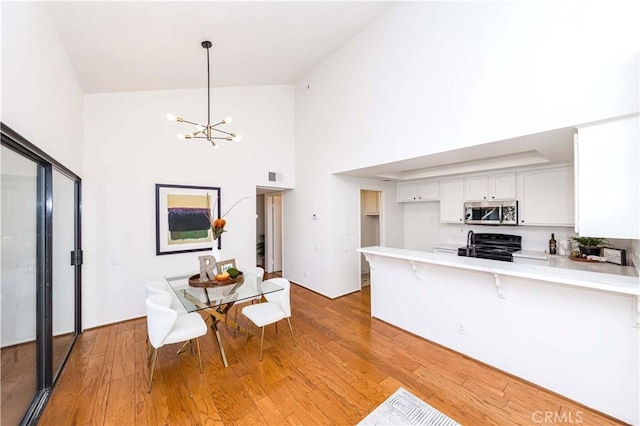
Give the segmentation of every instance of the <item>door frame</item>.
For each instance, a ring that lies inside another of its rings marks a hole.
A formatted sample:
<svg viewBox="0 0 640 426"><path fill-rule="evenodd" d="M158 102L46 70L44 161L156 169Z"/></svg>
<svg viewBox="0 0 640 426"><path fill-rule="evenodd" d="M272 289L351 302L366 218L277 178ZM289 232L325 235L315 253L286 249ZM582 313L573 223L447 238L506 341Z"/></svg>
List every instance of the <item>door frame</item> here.
<svg viewBox="0 0 640 426"><path fill-rule="evenodd" d="M276 264L277 257L279 256L279 271L282 272L283 266L283 235L282 222L284 202L282 192L265 194L265 271L272 273L277 271ZM279 214L274 214L275 205L274 200L275 196L279 198L280 204Z"/></svg>
<svg viewBox="0 0 640 426"><path fill-rule="evenodd" d="M358 214L359 219L358 222L358 247L361 248L362 232L362 211L364 207L362 204L362 191L372 191L380 193L379 206L379 221L378 225L379 229L379 246L385 246L385 211L384 207L386 194L384 189L370 186L359 186L358 191L358 207L359 205ZM361 276L363 257L362 253L358 253L358 263L357 267L358 275L357 279L360 284L360 290L362 289Z"/></svg>

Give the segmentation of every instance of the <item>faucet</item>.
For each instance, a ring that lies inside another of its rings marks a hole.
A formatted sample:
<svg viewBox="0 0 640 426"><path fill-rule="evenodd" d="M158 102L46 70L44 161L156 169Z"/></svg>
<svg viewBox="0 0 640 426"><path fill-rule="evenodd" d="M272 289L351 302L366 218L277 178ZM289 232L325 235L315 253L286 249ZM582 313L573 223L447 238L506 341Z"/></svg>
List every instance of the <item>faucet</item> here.
<svg viewBox="0 0 640 426"><path fill-rule="evenodd" d="M474 230L470 230L467 235L466 252L466 256L469 257L470 255L470 249L471 251L471 255L472 257L476 257L475 242L475 235L473 231Z"/></svg>

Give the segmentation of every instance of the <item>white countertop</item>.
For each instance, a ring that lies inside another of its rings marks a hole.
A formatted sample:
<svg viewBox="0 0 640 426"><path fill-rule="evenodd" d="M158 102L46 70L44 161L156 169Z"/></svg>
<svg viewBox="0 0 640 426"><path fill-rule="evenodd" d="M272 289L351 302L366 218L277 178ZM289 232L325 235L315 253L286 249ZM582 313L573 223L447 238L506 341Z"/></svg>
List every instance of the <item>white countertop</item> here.
<svg viewBox="0 0 640 426"><path fill-rule="evenodd" d="M464 246L464 244L444 243L438 243L431 248L436 249L438 249L456 251L457 254L457 248Z"/></svg>
<svg viewBox="0 0 640 426"><path fill-rule="evenodd" d="M585 270L583 262L577 262L558 256L552 256L548 264L543 262L539 265L524 264L457 256L452 256L448 254L435 253L386 247L375 246L357 249L362 253L406 260L479 271L495 274L518 277L560 284L624 294L640 296L640 279L636 276L622 275L597 271ZM572 263L577 263L581 265L580 269L571 268ZM589 263L588 265L595 267L609 266Z"/></svg>
<svg viewBox="0 0 640 426"><path fill-rule="evenodd" d="M568 256L554 255L550 255L542 252L532 251L520 251L513 254L514 258L533 259L539 262L540 266L547 266L553 268L559 268L600 273L638 277L638 271L635 267L618 265L606 262L582 262L569 259Z"/></svg>
<svg viewBox="0 0 640 426"><path fill-rule="evenodd" d="M546 261L549 259L549 255L543 252L535 251L520 250L520 251L513 253L514 258L515 257L540 260Z"/></svg>

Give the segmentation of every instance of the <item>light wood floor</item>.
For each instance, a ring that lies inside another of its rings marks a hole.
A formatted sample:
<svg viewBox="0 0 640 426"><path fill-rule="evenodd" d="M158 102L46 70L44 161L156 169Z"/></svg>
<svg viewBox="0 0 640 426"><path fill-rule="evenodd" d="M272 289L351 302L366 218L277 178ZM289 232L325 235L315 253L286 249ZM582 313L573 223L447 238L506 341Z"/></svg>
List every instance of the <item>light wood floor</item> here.
<svg viewBox="0 0 640 426"><path fill-rule="evenodd" d="M0 349L1 392L0 397L0 425L18 425L29 407L37 391L37 371L36 360L37 350L35 341L33 341ZM73 334L64 334L53 337L53 356L54 374L56 373L73 339Z"/></svg>
<svg viewBox="0 0 640 426"><path fill-rule="evenodd" d="M286 323L282 323L276 335L273 325L265 333L264 361L258 362L259 338L251 338L245 346L244 336L223 327L223 338L230 368L224 369L211 332L201 339L205 368L201 376L197 364L197 357L188 352L176 356L179 344L160 348L152 392L147 394L146 324L144 318L87 331L80 337L64 372L40 421L40 425L92 424L96 425L217 424L255 425L259 424L354 425L401 386L463 425L497 425L540 424L546 412L565 423L594 425L621 424L577 404L370 317L369 288L333 301L298 286L292 285L292 322L298 345L293 345Z"/></svg>

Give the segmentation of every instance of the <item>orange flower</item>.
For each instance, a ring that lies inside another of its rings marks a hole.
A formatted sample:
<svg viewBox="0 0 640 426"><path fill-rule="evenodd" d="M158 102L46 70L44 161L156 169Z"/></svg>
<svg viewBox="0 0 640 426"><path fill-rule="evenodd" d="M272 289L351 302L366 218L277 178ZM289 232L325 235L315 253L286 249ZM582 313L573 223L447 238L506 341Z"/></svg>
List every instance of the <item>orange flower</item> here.
<svg viewBox="0 0 640 426"><path fill-rule="evenodd" d="M228 232L224 228L226 224L226 219L222 219L240 202L245 199L250 197L244 197L239 200L235 203L223 214L221 218L212 219L211 216L210 199L207 193L207 203L208 211L207 216L211 225L211 228L214 241L223 234L221 233ZM215 203L214 208L215 210Z"/></svg>

